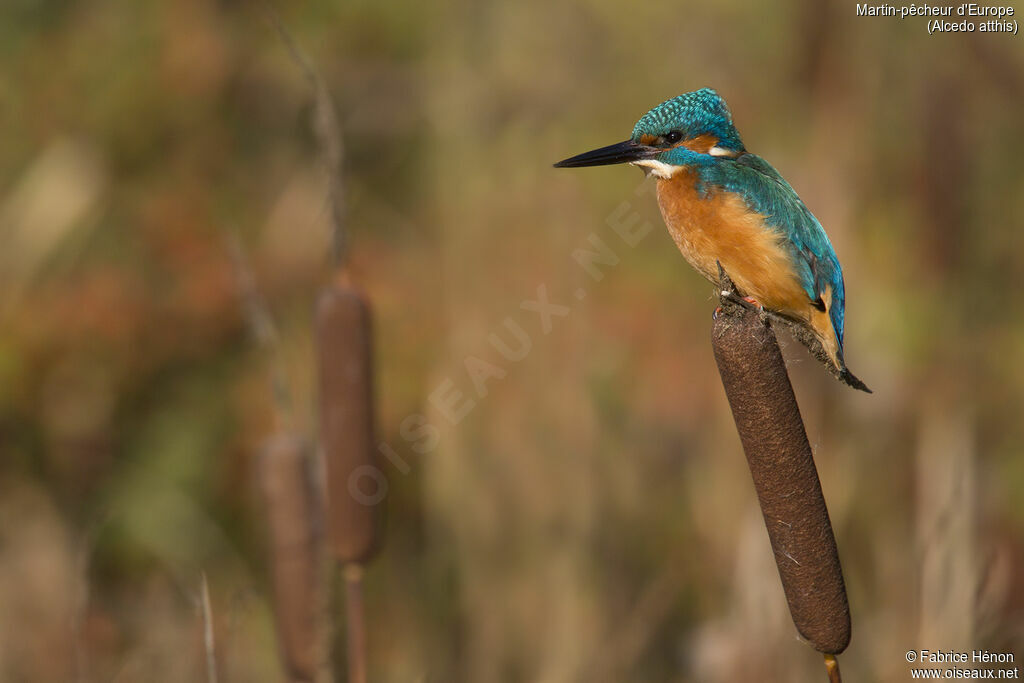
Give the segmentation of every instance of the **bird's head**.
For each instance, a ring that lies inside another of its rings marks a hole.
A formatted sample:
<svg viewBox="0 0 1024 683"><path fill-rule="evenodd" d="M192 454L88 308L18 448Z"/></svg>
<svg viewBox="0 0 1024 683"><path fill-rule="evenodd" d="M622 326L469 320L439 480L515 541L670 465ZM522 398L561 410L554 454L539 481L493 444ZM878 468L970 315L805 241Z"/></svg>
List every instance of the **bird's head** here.
<svg viewBox="0 0 1024 683"><path fill-rule="evenodd" d="M744 152L743 144L733 124L731 115L725 102L716 91L706 88L683 94L659 104L644 115L636 124L630 139L572 157L556 163L554 167L578 167L628 163L642 167L648 172L662 178L668 178L680 169L727 158L735 158Z"/></svg>

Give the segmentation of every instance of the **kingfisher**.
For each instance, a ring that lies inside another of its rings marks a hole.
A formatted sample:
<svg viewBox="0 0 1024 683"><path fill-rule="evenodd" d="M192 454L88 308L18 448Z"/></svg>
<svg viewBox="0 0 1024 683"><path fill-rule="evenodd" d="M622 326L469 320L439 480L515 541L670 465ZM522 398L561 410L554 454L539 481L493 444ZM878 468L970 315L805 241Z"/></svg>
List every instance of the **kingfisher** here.
<svg viewBox="0 0 1024 683"><path fill-rule="evenodd" d="M746 150L724 99L711 88L684 93L658 105L641 117L628 140L574 156L553 164L558 168L596 166L626 163L642 168L646 175L656 177L658 203L664 222L683 256L701 275L719 284L721 267L747 301L812 333L840 381L870 393L869 389L847 369L843 354L845 287L840 263L822 225L777 170L760 157Z"/></svg>

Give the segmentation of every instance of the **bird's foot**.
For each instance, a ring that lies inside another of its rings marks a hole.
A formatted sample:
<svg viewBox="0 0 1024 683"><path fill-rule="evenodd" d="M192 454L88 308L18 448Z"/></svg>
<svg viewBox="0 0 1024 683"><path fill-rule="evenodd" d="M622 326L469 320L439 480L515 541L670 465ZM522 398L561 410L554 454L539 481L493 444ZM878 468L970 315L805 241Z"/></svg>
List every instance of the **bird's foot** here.
<svg viewBox="0 0 1024 683"><path fill-rule="evenodd" d="M731 290L723 289L720 293L720 297L723 301L727 301L740 306L744 308L756 310L761 313L766 313L764 306L755 298L748 296L741 296L735 289Z"/></svg>
<svg viewBox="0 0 1024 683"><path fill-rule="evenodd" d="M713 314L713 320L718 320L718 316L723 312L723 307L719 306L714 309Z"/></svg>
<svg viewBox="0 0 1024 683"><path fill-rule="evenodd" d="M748 296L744 296L740 298L745 302L756 308L761 311L765 309L755 298Z"/></svg>
<svg viewBox="0 0 1024 683"><path fill-rule="evenodd" d="M724 311L722 306L730 308L730 316L732 313L732 307L737 306L746 309L750 309L758 311L763 317L770 315L764 308L762 304L754 298L749 296L741 296L735 285L722 266L720 262L716 262L718 268L719 282L719 300L722 305L715 312L715 318Z"/></svg>

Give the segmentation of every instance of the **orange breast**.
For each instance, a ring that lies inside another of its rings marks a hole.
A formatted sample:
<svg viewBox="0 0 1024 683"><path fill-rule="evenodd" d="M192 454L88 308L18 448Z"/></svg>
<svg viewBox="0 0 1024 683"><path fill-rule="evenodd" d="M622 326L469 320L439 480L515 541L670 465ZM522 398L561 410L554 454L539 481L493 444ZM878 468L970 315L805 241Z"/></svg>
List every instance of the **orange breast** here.
<svg viewBox="0 0 1024 683"><path fill-rule="evenodd" d="M697 190L697 178L695 172L683 170L668 179L660 179L657 186L659 205L666 224L679 249L690 264L715 284L718 280L716 261L720 262L741 292L756 299L766 308L809 321L814 310L807 294L802 288L781 235L764 224L764 216L750 211L740 197L732 193L722 191L705 196Z"/></svg>

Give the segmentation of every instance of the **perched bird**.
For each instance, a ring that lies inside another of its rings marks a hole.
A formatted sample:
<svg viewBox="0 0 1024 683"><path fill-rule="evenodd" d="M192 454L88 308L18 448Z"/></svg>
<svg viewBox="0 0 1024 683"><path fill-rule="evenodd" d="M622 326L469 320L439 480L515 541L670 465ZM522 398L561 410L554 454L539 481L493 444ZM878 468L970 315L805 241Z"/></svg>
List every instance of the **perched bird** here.
<svg viewBox="0 0 1024 683"><path fill-rule="evenodd" d="M630 139L559 161L554 167L578 167L630 163L657 178L657 198L663 218L682 255L696 270L714 283L719 283L719 263L738 291L764 308L811 331L841 380L853 387L869 391L846 367L843 356L843 339L845 292L841 266L822 226L783 177L768 162L746 150L723 98L713 89L703 89L673 97L650 110L636 123Z"/></svg>

